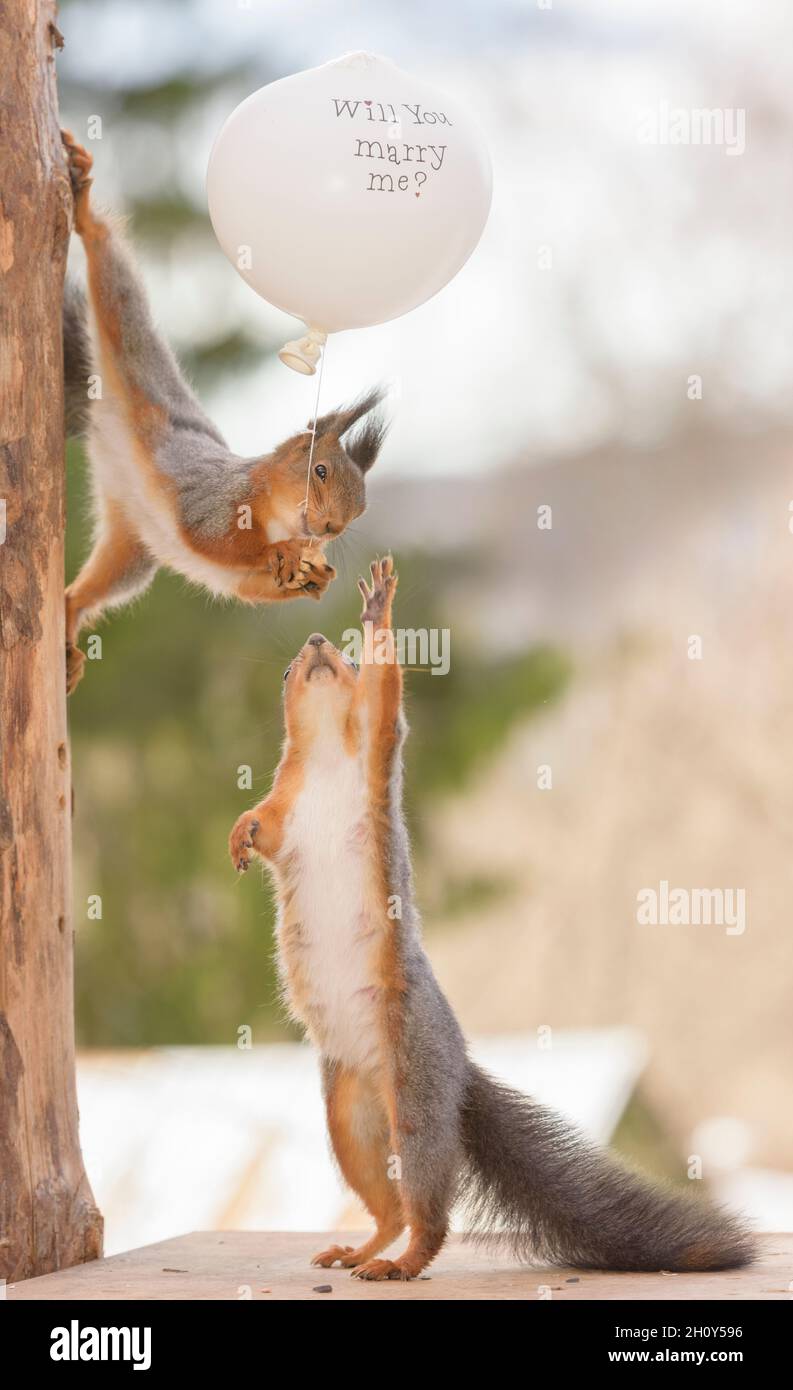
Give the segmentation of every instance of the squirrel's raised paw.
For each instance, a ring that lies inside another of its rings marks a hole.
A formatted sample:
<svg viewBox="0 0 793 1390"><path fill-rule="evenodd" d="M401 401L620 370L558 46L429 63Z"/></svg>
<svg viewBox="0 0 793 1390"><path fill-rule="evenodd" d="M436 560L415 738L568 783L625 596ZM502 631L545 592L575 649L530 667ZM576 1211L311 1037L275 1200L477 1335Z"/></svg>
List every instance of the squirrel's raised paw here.
<svg viewBox="0 0 793 1390"><path fill-rule="evenodd" d="M259 821L250 813L244 813L236 822L229 839L229 850L232 861L237 872L241 873L246 872L250 864L252 854L254 850L254 840L259 827Z"/></svg>
<svg viewBox="0 0 793 1390"><path fill-rule="evenodd" d="M394 569L393 558L389 555L380 560L373 561L370 566L371 578L370 584L361 576L358 581L358 586L364 601L361 619L362 623L371 621L376 624L390 623L390 606L398 581L398 577Z"/></svg>
<svg viewBox="0 0 793 1390"><path fill-rule="evenodd" d="M71 695L83 677L86 658L85 654L71 642L66 643L66 685L67 695Z"/></svg>

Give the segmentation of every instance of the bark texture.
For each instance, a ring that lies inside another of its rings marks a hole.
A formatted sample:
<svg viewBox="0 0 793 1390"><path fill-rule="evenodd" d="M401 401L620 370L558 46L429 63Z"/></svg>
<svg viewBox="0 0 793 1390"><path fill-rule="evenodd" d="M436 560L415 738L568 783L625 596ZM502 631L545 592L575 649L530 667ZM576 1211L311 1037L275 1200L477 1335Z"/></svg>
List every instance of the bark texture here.
<svg viewBox="0 0 793 1390"><path fill-rule="evenodd" d="M17 1281L100 1256L103 1227L84 1170L79 1144L74 1059L70 769L66 725L64 641L64 460L61 313L65 264L71 221L71 193L60 144L54 54L60 43L52 0L2 0L0 20L0 1277Z"/></svg>

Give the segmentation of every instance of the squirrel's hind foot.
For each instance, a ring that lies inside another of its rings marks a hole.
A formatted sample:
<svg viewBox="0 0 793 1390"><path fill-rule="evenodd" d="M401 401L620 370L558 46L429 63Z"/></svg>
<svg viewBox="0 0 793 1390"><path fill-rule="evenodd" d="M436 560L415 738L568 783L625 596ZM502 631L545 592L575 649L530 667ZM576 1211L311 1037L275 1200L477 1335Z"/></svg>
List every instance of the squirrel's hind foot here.
<svg viewBox="0 0 793 1390"><path fill-rule="evenodd" d="M366 1281L399 1280L406 1281L415 1278L420 1271L413 1269L404 1257L396 1260L384 1259L372 1259L352 1270L352 1276Z"/></svg>
<svg viewBox="0 0 793 1390"><path fill-rule="evenodd" d="M75 139L71 132L62 130L61 137L66 152L75 208L75 228L81 236L93 221L89 212L89 195L93 180L91 176L93 165L93 157Z"/></svg>
<svg viewBox="0 0 793 1390"><path fill-rule="evenodd" d="M351 1246L344 1246L334 1245L314 1256L311 1261L311 1265L323 1268L329 1268L337 1263L343 1268L350 1268L358 1263L359 1252Z"/></svg>

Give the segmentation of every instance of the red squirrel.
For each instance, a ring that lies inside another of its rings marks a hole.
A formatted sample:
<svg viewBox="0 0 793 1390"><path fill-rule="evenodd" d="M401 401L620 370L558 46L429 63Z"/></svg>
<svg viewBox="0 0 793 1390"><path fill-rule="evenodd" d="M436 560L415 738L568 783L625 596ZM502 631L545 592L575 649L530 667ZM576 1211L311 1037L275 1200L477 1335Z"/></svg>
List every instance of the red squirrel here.
<svg viewBox="0 0 793 1390"><path fill-rule="evenodd" d="M85 655L75 646L81 626L108 606L122 604L146 588L161 564L216 593L258 604L307 596L318 599L336 575L322 549L365 509L365 476L377 458L387 428L376 409L383 393L373 389L353 405L318 417L309 478L310 430L298 433L266 455L247 459L233 454L205 414L153 322L139 273L117 227L95 211L90 198L92 158L67 131L63 133L74 195L74 224L86 251L91 340L86 331L86 306L81 294L68 281L64 309L64 359L67 429L87 435L92 472L96 525L93 551L66 594L67 684L70 693L82 677Z"/></svg>
<svg viewBox="0 0 793 1390"><path fill-rule="evenodd" d="M333 1245L314 1256L316 1266L340 1265L364 1280L414 1279L430 1264L446 1240L452 1204L461 1199L475 1231L484 1236L496 1225L519 1259L540 1258L578 1267L623 1270L712 1270L741 1266L753 1257L751 1238L736 1218L693 1196L653 1184L583 1138L561 1117L492 1079L470 1059L460 1028L423 951L402 807L403 681L393 642L392 605L397 579L390 557L371 565L371 584L362 581L364 649L375 656L360 669L320 633L310 636L286 672L284 687L285 742L270 794L236 822L229 839L232 862L241 873L257 853L271 869L279 901L277 940L279 968L288 1007L319 1049L329 1135L340 1172L374 1217L375 1233L356 1248ZM409 1227L409 1244L392 1259L381 1255Z"/></svg>

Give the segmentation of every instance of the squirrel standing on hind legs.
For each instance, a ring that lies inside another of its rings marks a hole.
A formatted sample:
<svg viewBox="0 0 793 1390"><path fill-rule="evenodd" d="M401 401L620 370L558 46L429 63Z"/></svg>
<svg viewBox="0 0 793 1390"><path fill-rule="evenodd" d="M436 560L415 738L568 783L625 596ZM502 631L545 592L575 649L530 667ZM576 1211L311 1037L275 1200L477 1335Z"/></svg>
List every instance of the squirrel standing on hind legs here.
<svg viewBox="0 0 793 1390"><path fill-rule="evenodd" d="M752 1240L737 1219L704 1201L648 1181L584 1139L560 1117L492 1079L469 1059L463 1035L422 948L401 799L401 747L407 730L402 710L402 672L396 660L390 619L396 576L390 558L372 564L372 585L359 581L364 600L362 622L378 658L358 668L319 633L310 636L286 673L284 690L285 744L271 792L259 805L239 818L230 837L230 854L237 871L246 870L253 852L268 861L280 898L277 932L279 967L289 1008L320 1050L328 1129L339 1169L376 1221L375 1234L357 1249L332 1245L313 1261L324 1268L337 1263L366 1280L416 1278L443 1246L454 1200L464 1201L476 1233L484 1235L497 1226L515 1254L587 1268L644 1271L717 1270L743 1265L753 1258ZM409 1226L408 1248L395 1259L377 1257Z"/></svg>
<svg viewBox="0 0 793 1390"><path fill-rule="evenodd" d="M85 658L76 645L80 627L108 606L121 604L146 588L162 564L215 593L261 604L306 595L318 599L336 575L324 558L323 547L365 509L365 475L376 460L387 428L376 411L383 393L374 389L350 407L324 415L316 421L311 477L307 477L312 432L297 433L265 457L245 458L233 454L201 408L171 352L155 328L138 272L118 230L94 211L90 198L92 158L68 133L63 133L74 194L75 226L86 251L92 342L86 332L86 307L81 293L68 283L64 311L64 354L67 430L88 435L97 527L93 551L66 594L67 684L71 692L82 676ZM89 401L88 377L95 372L102 389Z"/></svg>

